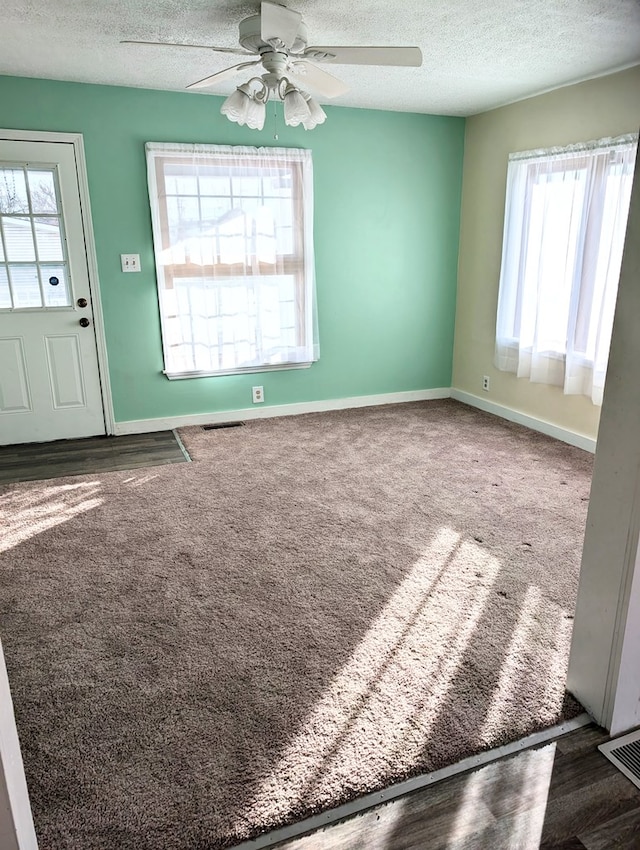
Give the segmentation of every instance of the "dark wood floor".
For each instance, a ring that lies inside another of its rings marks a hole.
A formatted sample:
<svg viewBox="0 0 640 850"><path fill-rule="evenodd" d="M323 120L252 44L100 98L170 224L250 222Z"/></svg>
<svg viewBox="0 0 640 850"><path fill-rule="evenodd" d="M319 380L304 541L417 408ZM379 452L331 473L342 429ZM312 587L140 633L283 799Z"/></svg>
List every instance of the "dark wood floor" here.
<svg viewBox="0 0 640 850"><path fill-rule="evenodd" d="M596 748L608 738L602 730L589 726L562 737L553 742L494 762L474 772L459 775L377 807L343 822L298 839L279 844L277 850L552 850L640 850L640 790L617 770Z"/></svg>
<svg viewBox="0 0 640 850"><path fill-rule="evenodd" d="M7 483L55 478L74 475L133 469L188 461L188 457L172 430L153 433L113 437L94 437L76 440L63 440L47 443L37 443L0 447L0 483Z"/></svg>

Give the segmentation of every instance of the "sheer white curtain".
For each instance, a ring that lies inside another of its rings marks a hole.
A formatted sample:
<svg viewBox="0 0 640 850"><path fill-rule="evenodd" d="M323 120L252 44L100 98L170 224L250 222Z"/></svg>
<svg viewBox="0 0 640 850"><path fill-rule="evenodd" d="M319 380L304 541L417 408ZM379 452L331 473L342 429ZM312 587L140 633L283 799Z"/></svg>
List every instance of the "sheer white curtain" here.
<svg viewBox="0 0 640 850"><path fill-rule="evenodd" d="M313 177L310 151L300 149L147 143L146 149L166 375L171 378L221 374L308 365L319 358L316 311L313 239Z"/></svg>
<svg viewBox="0 0 640 850"><path fill-rule="evenodd" d="M596 404L601 404L618 286L638 136L627 136L558 149L512 154L509 158L502 260L496 331L496 366L536 382L562 386L566 394L586 394Z"/></svg>

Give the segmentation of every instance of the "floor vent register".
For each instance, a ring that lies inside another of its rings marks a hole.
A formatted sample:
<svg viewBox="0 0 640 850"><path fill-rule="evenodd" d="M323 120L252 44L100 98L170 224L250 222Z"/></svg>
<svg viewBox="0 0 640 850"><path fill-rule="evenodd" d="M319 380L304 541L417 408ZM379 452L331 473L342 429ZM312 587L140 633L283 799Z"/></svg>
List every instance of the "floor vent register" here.
<svg viewBox="0 0 640 850"><path fill-rule="evenodd" d="M606 743L599 745L598 749L626 776L640 789L640 729L631 733Z"/></svg>

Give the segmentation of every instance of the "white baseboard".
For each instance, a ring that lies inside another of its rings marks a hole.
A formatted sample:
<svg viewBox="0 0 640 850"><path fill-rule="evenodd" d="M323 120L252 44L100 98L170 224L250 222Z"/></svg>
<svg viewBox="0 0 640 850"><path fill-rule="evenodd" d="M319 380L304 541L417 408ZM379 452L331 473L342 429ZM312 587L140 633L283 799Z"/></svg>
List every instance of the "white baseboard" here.
<svg viewBox="0 0 640 850"><path fill-rule="evenodd" d="M569 430L537 418L458 389L452 388L451 393L452 398L466 404L537 431L584 450L595 453L596 447L596 440L587 436Z"/></svg>
<svg viewBox="0 0 640 850"><path fill-rule="evenodd" d="M450 398L451 391L449 387L424 390L410 391L288 404L267 406L261 405L248 408L197 414L115 422L114 435L146 433L194 425L216 424L224 422L284 416L351 408Z"/></svg>
<svg viewBox="0 0 640 850"><path fill-rule="evenodd" d="M205 413L115 422L114 435L147 433L194 425L214 424L232 421L240 421L361 407L451 398L508 420L512 421L590 452L595 452L596 440L504 406L455 388L435 388L435 389L400 392L296 403L281 405L259 405L247 408Z"/></svg>

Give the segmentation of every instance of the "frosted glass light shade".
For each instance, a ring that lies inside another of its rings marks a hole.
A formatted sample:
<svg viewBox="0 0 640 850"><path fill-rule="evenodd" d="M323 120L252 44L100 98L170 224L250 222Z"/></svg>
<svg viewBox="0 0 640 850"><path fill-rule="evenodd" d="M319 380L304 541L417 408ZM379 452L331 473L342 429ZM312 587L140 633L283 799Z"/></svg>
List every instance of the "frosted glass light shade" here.
<svg viewBox="0 0 640 850"><path fill-rule="evenodd" d="M266 113L266 104L252 97L248 105L246 115L246 123L249 128L254 129L262 130L264 126Z"/></svg>
<svg viewBox="0 0 640 850"><path fill-rule="evenodd" d="M304 96L310 113L308 118L302 121L303 125L306 130L313 130L318 124L322 124L326 119L326 114L319 104L310 96Z"/></svg>
<svg viewBox="0 0 640 850"><path fill-rule="evenodd" d="M247 123L247 119L253 99L248 85L242 85L235 90L225 101L220 110L222 114L227 116L228 119L241 125Z"/></svg>
<svg viewBox="0 0 640 850"><path fill-rule="evenodd" d="M285 78L281 79L277 85L268 85L260 78L255 78L240 86L224 101L220 112L230 120L253 129L263 130L266 117L266 103L272 92L282 99L284 107L284 121L289 126L295 127L301 124L309 131L326 120L326 114L320 106L309 94L298 89ZM251 87L259 83L261 87L257 92Z"/></svg>
<svg viewBox="0 0 640 850"><path fill-rule="evenodd" d="M293 127L297 126L304 121L310 119L310 110L304 97L295 87L288 85L283 98L284 104L284 119L286 124Z"/></svg>

